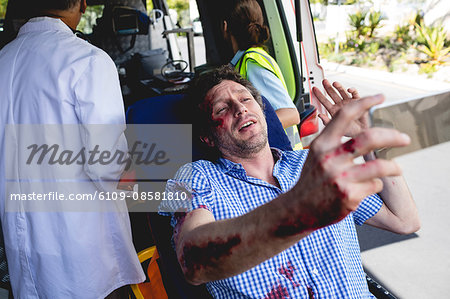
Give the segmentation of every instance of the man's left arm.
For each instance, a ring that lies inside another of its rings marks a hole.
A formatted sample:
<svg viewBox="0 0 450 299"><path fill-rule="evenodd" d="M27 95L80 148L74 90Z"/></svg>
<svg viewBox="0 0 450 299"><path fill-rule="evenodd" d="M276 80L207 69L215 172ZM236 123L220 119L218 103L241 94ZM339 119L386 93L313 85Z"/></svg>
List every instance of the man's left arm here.
<svg viewBox="0 0 450 299"><path fill-rule="evenodd" d="M383 202L383 204L377 214L367 220L365 223L379 228L402 234L408 234L417 231L420 227L420 222L417 209L406 182L402 176L395 177L382 177L383 189L379 194ZM360 98L358 93L353 87L346 90L337 82L330 84L327 80L323 80L323 86L333 102L331 102L316 88L312 88L315 95L328 111L333 118L343 106ZM354 121L353 125L349 127L347 136L351 137L368 128L369 124L368 115L364 115L358 120ZM366 162L376 159L374 153L364 156ZM330 118L326 115L320 115L325 125L330 121Z"/></svg>
<svg viewBox="0 0 450 299"><path fill-rule="evenodd" d="M410 192L406 182L403 176L397 176L395 177L385 177L381 178L383 185L383 189L379 194L383 202L379 212L372 217L368 219L365 223L372 226L401 234L409 234L417 231L420 227L420 221L415 203ZM365 157L366 161L374 159L374 157L369 158Z"/></svg>

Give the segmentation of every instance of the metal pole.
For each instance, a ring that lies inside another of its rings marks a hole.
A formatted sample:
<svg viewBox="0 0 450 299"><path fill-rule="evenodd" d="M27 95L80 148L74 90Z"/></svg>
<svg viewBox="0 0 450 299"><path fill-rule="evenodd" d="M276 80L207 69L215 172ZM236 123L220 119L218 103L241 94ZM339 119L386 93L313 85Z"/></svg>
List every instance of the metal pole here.
<svg viewBox="0 0 450 299"><path fill-rule="evenodd" d="M339 28L340 30L339 26L337 26L338 32L337 30L335 41L335 50L334 48L335 55L337 55L339 51L339 34L340 36ZM340 14L341 0L337 0L338 8L338 23L340 20Z"/></svg>
<svg viewBox="0 0 450 299"><path fill-rule="evenodd" d="M189 28L187 32L187 42L188 46L189 64L189 68L191 73L194 73L195 71L195 57L194 38L194 33L193 28Z"/></svg>

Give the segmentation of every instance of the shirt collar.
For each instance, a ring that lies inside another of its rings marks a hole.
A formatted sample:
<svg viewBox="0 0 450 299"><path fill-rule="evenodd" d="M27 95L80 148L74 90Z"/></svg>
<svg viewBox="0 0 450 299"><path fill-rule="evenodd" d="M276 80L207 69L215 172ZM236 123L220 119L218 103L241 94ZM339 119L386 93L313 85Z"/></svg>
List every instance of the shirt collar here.
<svg viewBox="0 0 450 299"><path fill-rule="evenodd" d="M43 17L36 17L31 19L25 24L20 28L18 35L19 35L31 32L42 31L60 31L68 33L73 34L72 30L63 22L59 18Z"/></svg>
<svg viewBox="0 0 450 299"><path fill-rule="evenodd" d="M246 52L242 50L238 50L235 55L230 62L231 65L236 66L239 61L244 54Z"/></svg>
<svg viewBox="0 0 450 299"><path fill-rule="evenodd" d="M227 159L220 157L216 163L221 170L225 173L234 173L246 176L246 172L244 168L241 164L233 162ZM278 164L283 158L287 158L283 151L280 150L276 148L271 148L271 151L273 156L275 160L275 164Z"/></svg>
<svg viewBox="0 0 450 299"><path fill-rule="evenodd" d="M225 173L240 173L245 175L245 170L241 164L233 162L227 159L220 157L216 163L221 170Z"/></svg>
<svg viewBox="0 0 450 299"><path fill-rule="evenodd" d="M282 160L283 157L287 157L286 156L283 151L277 148L272 147L271 149L273 157L274 157L275 161L275 163L277 163L281 160Z"/></svg>

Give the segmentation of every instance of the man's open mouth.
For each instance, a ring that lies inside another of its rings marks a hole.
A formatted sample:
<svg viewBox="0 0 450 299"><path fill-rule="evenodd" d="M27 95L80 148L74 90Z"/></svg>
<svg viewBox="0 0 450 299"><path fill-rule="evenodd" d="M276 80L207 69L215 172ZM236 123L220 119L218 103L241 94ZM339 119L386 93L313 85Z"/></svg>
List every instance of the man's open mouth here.
<svg viewBox="0 0 450 299"><path fill-rule="evenodd" d="M248 121L244 123L239 129L239 131L240 131L254 124L256 122L252 121Z"/></svg>

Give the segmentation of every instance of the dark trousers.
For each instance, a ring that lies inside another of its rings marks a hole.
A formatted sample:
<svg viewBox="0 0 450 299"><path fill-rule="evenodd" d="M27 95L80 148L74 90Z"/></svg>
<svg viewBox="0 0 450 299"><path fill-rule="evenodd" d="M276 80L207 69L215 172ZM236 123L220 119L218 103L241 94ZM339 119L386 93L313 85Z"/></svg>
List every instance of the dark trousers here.
<svg viewBox="0 0 450 299"><path fill-rule="evenodd" d="M125 286L119 288L110 293L105 299L125 299L129 298L129 293L130 287L129 285L125 285Z"/></svg>

